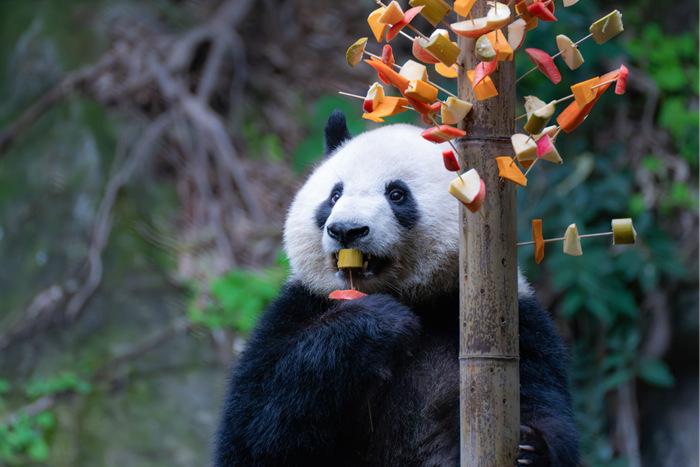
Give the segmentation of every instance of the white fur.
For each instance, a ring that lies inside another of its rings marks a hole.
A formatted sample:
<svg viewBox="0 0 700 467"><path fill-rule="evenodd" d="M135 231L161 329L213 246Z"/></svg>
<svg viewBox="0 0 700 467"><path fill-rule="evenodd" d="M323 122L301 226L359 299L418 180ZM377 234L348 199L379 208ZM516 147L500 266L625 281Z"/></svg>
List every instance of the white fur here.
<svg viewBox="0 0 700 467"><path fill-rule="evenodd" d="M396 124L381 127L354 137L318 166L296 196L288 212L284 235L285 249L290 260L293 276L317 293L325 295L336 289L349 288L345 277L338 274L331 255L341 247L316 225L315 214L319 205L327 200L334 185L342 181L344 185L343 194L335 205L326 223L348 221L370 226L370 234L357 246L366 253L392 257L391 265L376 277L355 284L366 293L394 291L408 300L454 289L457 283L459 227L458 222L458 202L447 191L448 184L455 175L445 170L440 153L450 145L430 143L420 136L422 129L412 125ZM407 184L418 206L420 218L415 226L408 230L399 225L385 197L385 184L398 179ZM529 286L519 277L521 292L530 291Z"/></svg>

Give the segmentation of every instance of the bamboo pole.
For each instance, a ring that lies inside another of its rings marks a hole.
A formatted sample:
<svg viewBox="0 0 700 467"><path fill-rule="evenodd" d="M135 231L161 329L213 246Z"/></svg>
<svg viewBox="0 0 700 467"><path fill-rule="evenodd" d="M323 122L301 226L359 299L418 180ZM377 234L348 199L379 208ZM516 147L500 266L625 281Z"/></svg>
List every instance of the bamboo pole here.
<svg viewBox="0 0 700 467"><path fill-rule="evenodd" d="M483 215L473 214L461 206L460 263L460 396L461 467L510 467L516 464L520 419L519 394L519 355L517 288L516 208L515 185L499 179L495 156L513 154L509 138L514 132L515 98L514 62L500 62L498 71L491 76L500 95L485 101L476 101L465 71L474 68L478 62L474 54L474 39L460 37L463 67L459 72L458 91L461 98L473 103L474 107L462 124L468 135L459 142L463 168L477 168L487 187L487 195L481 210ZM484 16L489 7L486 1L478 1L471 12L476 17Z"/></svg>

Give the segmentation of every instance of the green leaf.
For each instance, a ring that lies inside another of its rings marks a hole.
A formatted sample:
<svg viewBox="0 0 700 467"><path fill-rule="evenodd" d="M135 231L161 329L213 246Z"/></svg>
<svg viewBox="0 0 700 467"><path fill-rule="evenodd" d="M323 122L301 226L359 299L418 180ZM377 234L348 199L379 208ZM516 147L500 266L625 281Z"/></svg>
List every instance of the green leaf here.
<svg viewBox="0 0 700 467"><path fill-rule="evenodd" d="M650 384L655 386L668 388L673 386L675 381L674 378L665 362L657 359L644 359L639 362L638 370L638 374L641 379Z"/></svg>

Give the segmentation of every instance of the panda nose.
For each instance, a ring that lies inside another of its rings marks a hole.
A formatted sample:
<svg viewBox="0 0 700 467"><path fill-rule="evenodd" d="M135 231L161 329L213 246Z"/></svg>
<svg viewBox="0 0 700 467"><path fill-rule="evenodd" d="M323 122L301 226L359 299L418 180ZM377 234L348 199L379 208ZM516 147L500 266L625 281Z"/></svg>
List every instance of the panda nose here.
<svg viewBox="0 0 700 467"><path fill-rule="evenodd" d="M327 226L327 231L330 237L340 242L342 245L346 246L358 239L367 236L370 230L369 226L364 226L356 224L344 222L336 222Z"/></svg>

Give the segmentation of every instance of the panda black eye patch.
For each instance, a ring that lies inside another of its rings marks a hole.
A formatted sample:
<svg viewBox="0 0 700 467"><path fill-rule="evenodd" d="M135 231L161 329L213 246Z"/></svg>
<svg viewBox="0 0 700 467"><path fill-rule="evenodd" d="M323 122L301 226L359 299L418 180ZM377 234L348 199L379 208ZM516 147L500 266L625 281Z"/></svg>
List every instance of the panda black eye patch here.
<svg viewBox="0 0 700 467"><path fill-rule="evenodd" d="M407 229L413 228L417 223L420 217L417 204L407 184L401 180L394 180L386 185L385 192L385 196L392 210L394 215L401 226Z"/></svg>
<svg viewBox="0 0 700 467"><path fill-rule="evenodd" d="M315 220L319 229L323 229L326 222L331 213L333 206L342 195L343 191L343 182L338 182L332 188L327 199L318 206L315 212Z"/></svg>

